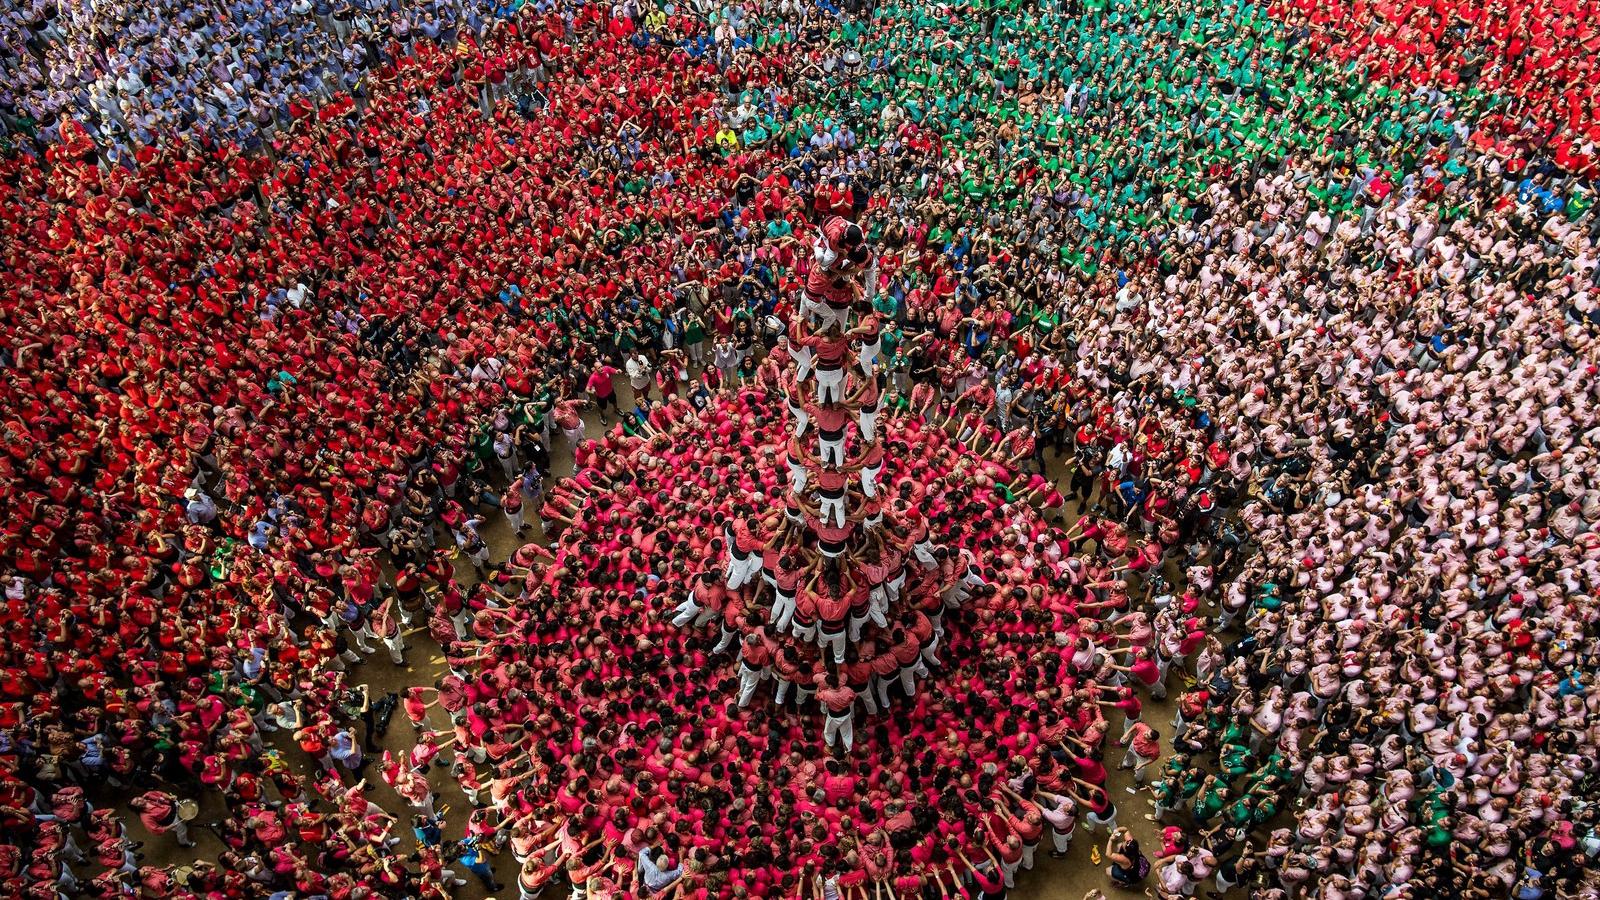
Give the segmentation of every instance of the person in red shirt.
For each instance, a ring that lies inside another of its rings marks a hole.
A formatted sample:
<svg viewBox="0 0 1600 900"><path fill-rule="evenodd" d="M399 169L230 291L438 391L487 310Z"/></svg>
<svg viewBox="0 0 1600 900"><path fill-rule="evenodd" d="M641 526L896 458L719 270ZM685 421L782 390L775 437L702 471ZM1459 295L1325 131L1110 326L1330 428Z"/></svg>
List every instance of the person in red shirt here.
<svg viewBox="0 0 1600 900"><path fill-rule="evenodd" d="M737 706L742 709L749 704L761 682L769 676L774 654L774 648L767 636L765 626L757 626L756 629L747 634L740 655L739 688Z"/></svg>
<svg viewBox="0 0 1600 900"><path fill-rule="evenodd" d="M179 815L179 801L175 795L160 790L151 790L129 801L128 806L139 816L141 824L153 834L173 833L179 847L188 848L195 846L188 833L187 822Z"/></svg>
<svg viewBox="0 0 1600 900"><path fill-rule="evenodd" d="M856 692L846 683L842 673L836 672L832 675L819 674L819 684L816 696L823 709L825 717L822 739L824 745L830 747L840 744L846 753L852 750L854 741L853 723Z"/></svg>

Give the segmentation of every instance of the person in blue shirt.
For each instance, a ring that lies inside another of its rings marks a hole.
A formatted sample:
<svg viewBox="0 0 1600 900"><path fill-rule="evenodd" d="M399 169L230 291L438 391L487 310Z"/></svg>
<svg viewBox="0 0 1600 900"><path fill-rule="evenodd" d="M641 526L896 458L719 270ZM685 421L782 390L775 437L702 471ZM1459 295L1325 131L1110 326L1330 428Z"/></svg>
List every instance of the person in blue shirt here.
<svg viewBox="0 0 1600 900"><path fill-rule="evenodd" d="M970 321L963 331L962 338L963 347L969 359L975 361L981 358L990 340L990 332L982 328L981 324L975 321Z"/></svg>
<svg viewBox="0 0 1600 900"><path fill-rule="evenodd" d="M1118 493L1130 512L1136 509L1141 505L1144 498L1144 490L1140 482L1130 479L1119 483L1117 487Z"/></svg>
<svg viewBox="0 0 1600 900"><path fill-rule="evenodd" d="M467 838L457 844L457 859L470 871L482 881L486 889L492 893L501 890L501 886L496 879L491 865L477 838Z"/></svg>
<svg viewBox="0 0 1600 900"><path fill-rule="evenodd" d="M258 551L264 552L268 549L275 527L272 522L265 520L259 520L252 526L247 539L250 546Z"/></svg>
<svg viewBox="0 0 1600 900"><path fill-rule="evenodd" d="M663 891L679 878L683 872L682 866L669 866L669 857L664 849L645 847L640 850L637 870L640 874L642 882L650 893Z"/></svg>
<svg viewBox="0 0 1600 900"><path fill-rule="evenodd" d="M414 835L419 844L426 847L438 847L442 842L442 818L435 816L415 815L413 819L412 827Z"/></svg>
<svg viewBox="0 0 1600 900"><path fill-rule="evenodd" d="M298 381L295 377L286 371L279 371L267 381L266 388L268 392L275 395L288 386L294 385Z"/></svg>
<svg viewBox="0 0 1600 900"><path fill-rule="evenodd" d="M96 772L105 765L104 752L105 735L101 734L94 734L79 742L84 751L76 764L89 772Z"/></svg>
<svg viewBox="0 0 1600 900"><path fill-rule="evenodd" d="M523 294L519 286L514 283L510 283L498 293L498 300L514 313L521 313L519 302Z"/></svg>
<svg viewBox="0 0 1600 900"><path fill-rule="evenodd" d="M1558 696L1565 697L1576 694L1583 694L1584 688L1581 674L1574 666L1568 670L1564 678L1558 684ZM1557 645L1559 649L1565 650L1565 641Z"/></svg>
<svg viewBox="0 0 1600 900"><path fill-rule="evenodd" d="M1545 176L1541 173L1536 173L1518 183L1517 198L1520 203L1535 204L1545 213L1558 211L1564 206L1565 200L1556 196L1545 184Z"/></svg>

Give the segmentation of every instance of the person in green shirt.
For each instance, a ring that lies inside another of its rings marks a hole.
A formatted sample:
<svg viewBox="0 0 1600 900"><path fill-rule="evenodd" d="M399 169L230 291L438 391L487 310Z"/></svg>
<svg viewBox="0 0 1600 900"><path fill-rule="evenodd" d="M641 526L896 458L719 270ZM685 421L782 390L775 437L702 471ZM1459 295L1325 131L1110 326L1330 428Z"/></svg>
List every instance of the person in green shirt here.
<svg viewBox="0 0 1600 900"><path fill-rule="evenodd" d="M1256 820L1255 797L1245 795L1230 803L1222 810L1222 819L1226 824L1236 827L1249 827Z"/></svg>
<svg viewBox="0 0 1600 900"><path fill-rule="evenodd" d="M1219 769L1222 773L1230 778L1236 778L1252 770L1253 756L1247 743L1237 736L1231 740L1225 739L1219 753Z"/></svg>
<svg viewBox="0 0 1600 900"><path fill-rule="evenodd" d="M1154 802L1154 810L1153 814L1155 821L1159 822L1163 820L1166 814L1174 808L1180 800L1181 781L1177 776L1159 780L1150 785L1149 789Z"/></svg>
<svg viewBox="0 0 1600 900"><path fill-rule="evenodd" d="M1594 193L1585 185L1577 184L1566 198L1565 212L1569 221L1576 221L1584 216L1594 205Z"/></svg>
<svg viewBox="0 0 1600 900"><path fill-rule="evenodd" d="M704 363L707 334L705 324L702 318L692 310L687 310L683 318L683 346L691 364L697 367L703 367Z"/></svg>
<svg viewBox="0 0 1600 900"><path fill-rule="evenodd" d="M1221 813L1228 802L1229 789L1227 784L1215 775L1208 775L1196 796L1192 812L1197 824L1204 825Z"/></svg>

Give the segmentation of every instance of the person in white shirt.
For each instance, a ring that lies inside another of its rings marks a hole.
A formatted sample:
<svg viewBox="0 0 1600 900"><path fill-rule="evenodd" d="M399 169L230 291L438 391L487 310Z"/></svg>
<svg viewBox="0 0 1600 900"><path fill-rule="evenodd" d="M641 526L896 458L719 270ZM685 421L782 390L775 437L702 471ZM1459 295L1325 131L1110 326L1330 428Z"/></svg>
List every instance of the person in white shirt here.
<svg viewBox="0 0 1600 900"><path fill-rule="evenodd" d="M637 400L647 399L654 372L651 363L640 353L636 352L627 359L624 366L630 385Z"/></svg>
<svg viewBox="0 0 1600 900"><path fill-rule="evenodd" d="M217 518L218 510L214 500L198 488L192 487L185 492L186 504L185 508L186 516L192 524L209 524Z"/></svg>

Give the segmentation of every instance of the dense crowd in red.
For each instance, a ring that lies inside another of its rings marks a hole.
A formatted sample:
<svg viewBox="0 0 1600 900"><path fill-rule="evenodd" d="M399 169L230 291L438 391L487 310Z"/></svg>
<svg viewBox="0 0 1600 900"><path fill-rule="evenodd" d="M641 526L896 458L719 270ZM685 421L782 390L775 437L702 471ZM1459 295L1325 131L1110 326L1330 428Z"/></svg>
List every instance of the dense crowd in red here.
<svg viewBox="0 0 1600 900"><path fill-rule="evenodd" d="M1487 4L1447 0L1340 0L1330 3L1313 0L1277 0L1269 7L1275 17L1309 26L1316 57L1357 64L1367 77L1402 87L1473 90L1481 94L1481 149L1506 153L1541 149L1568 170L1592 177L1596 174L1595 144L1600 141L1600 97L1596 94L1597 53L1600 49L1600 5L1590 0L1496 0Z"/></svg>
<svg viewBox="0 0 1600 900"><path fill-rule="evenodd" d="M704 154L705 111L727 86L726 73L660 43L637 49L599 7L587 5L568 31L559 16L502 25L462 58L426 43L373 79L361 110L347 96L317 110L301 109L268 158L192 140L141 149L136 167L101 166L86 135L72 126L42 160L20 155L0 161L0 255L10 288L0 300L0 341L13 350L0 378L1 559L21 577L7 583L0 725L14 730L0 775L0 823L9 834L30 832L39 799L30 783L48 766L133 784L146 772L229 787L231 748L258 739L249 717L213 717L202 679L264 653L263 683L277 692L302 691L313 710L306 727L330 739L340 680L305 679L340 664L333 630L290 631L293 613L332 618L344 602L372 601L375 540L420 468L455 489L484 412L574 375L593 347L567 336L626 299L665 304L678 279L706 277L695 242L723 211L733 178L753 160ZM543 67L549 105L531 117L501 103L485 123L479 94L506 66ZM401 576L462 598L445 553ZM599 147L628 126L640 130L629 166L600 165ZM191 513L200 487L225 513ZM305 845L301 871L316 886L315 846ZM271 525L267 553L250 552L246 542ZM774 179L762 191L781 207L784 183ZM667 24L668 33L701 27L685 18ZM495 295L515 286L514 305ZM764 77L736 66L746 83Z"/></svg>

